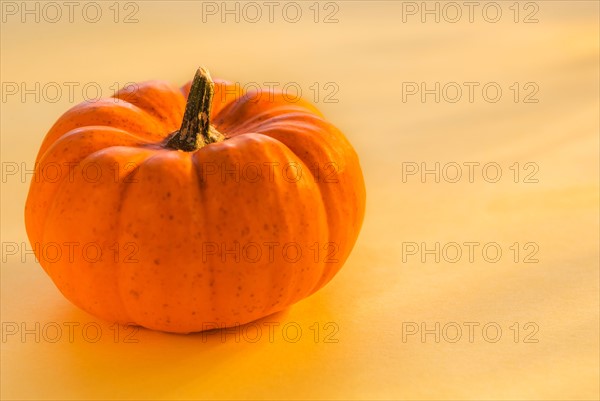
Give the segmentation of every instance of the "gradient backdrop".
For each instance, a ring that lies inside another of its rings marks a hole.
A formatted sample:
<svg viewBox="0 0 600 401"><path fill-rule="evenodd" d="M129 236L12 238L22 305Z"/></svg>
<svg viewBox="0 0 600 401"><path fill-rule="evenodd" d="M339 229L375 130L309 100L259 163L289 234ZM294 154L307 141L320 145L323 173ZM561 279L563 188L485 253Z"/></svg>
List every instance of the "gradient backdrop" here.
<svg viewBox="0 0 600 401"><path fill-rule="evenodd" d="M1 272L2 330L1 399L599 399L599 256L598 252L599 8L597 1L476 2L470 3L378 1L290 2L110 1L59 3L2 1L1 48L2 265ZM321 291L284 312L257 322L263 333L255 341L257 325L231 333L176 335L112 326L75 308L60 294L27 249L23 211L35 156L46 131L65 110L86 99L109 95L126 83L160 78L180 85L190 79L198 65L207 66L215 76L246 84L274 82L313 101L348 137L360 156L368 192L365 223L353 253L337 277Z"/></svg>

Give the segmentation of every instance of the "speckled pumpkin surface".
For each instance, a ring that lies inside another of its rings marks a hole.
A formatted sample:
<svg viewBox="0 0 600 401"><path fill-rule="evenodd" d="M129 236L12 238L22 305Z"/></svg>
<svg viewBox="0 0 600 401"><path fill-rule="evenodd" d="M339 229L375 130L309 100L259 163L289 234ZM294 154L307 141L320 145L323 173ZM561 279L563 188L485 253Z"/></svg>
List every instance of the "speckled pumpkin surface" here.
<svg viewBox="0 0 600 401"><path fill-rule="evenodd" d="M37 166L26 204L26 226L29 239L43 268L67 298L89 313L111 321L136 324L152 329L183 333L245 323L283 309L313 293L330 281L346 260L358 236L365 209L365 188L357 155L342 133L326 120L314 106L302 100L292 101L282 93L261 91L241 94L238 87L221 80L214 82L201 68L192 84L179 88L161 81L146 82L121 90L112 98L78 105L61 116L45 137L37 158ZM43 253L48 252L52 243L67 257L55 258ZM48 179L48 168L62 166L60 177Z"/></svg>

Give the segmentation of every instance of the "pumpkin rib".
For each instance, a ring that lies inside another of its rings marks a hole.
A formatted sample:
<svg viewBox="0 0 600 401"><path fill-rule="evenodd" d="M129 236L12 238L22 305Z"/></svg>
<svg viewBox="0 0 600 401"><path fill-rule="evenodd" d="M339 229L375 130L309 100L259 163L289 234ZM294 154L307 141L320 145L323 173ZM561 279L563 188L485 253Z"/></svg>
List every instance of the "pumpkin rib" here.
<svg viewBox="0 0 600 401"><path fill-rule="evenodd" d="M202 204L205 205L209 203L208 198L210 197L211 181L203 182L203 173L201 170L203 164L208 163L213 163L213 157L219 156L217 148L225 147L230 148L236 148L232 142L226 141L204 147L193 153L191 157L196 177L195 182L199 183L196 187L199 193L199 198L203 200ZM223 267L214 261L208 260L204 262L207 267L204 271L208 271L208 287L211 293L211 305L210 314L215 323L224 324L229 320L228 316L223 317L219 316L214 316L216 310L224 310L227 306L227 298L231 295L226 293L224 298L222 292L217 290L220 284L217 275ZM205 223L204 228L206 232L205 238L221 238L218 234L219 225L213 224L213 217L209 209L202 207L202 219Z"/></svg>
<svg viewBox="0 0 600 401"><path fill-rule="evenodd" d="M116 233L115 242L120 247L126 244L121 240L123 231L121 228L122 215L121 210L125 196L132 184L139 184L139 182L132 182L128 180L138 172L141 166L153 158L159 155L163 150L150 149L146 149L135 147L123 147L129 148L143 154L142 157L133 162L137 164L129 171L119 179L117 191L118 194L116 200L118 207L114 215L115 219L115 228L114 232ZM120 310L125 317L125 321L121 323L129 324L133 322L132 316L128 307L128 303L123 297L123 292L121 291L122 283L122 270L125 263L124 259L119 258L117 263L114 264L113 274L115 286L115 295L121 306Z"/></svg>
<svg viewBox="0 0 600 401"><path fill-rule="evenodd" d="M130 297L129 311L137 323L146 327L177 332L185 332L194 331L188 326L198 322L187 315L185 319L179 318L169 321L172 316L189 311L195 306L190 289L186 289L194 273L192 266L198 255L198 242L195 248L185 245L198 228L193 226L189 219L181 229L184 234L175 235L172 225L178 224L177 218L200 218L203 205L193 201L197 195L187 186L180 185L181 181L189 181L194 165L189 153L169 150L160 150L156 156L166 160L148 159L140 168L140 181L145 182L144 178L151 177L155 185L163 181L167 182L170 193L167 201L161 196L167 189L160 185L149 188L144 184L125 198L121 212L134 227L122 229L127 237L135 234L132 230L139 232L142 243L149 238L154 238L154 244L161 248L165 244L164 240L171 240L170 251L154 254L154 248L141 248L139 269L137 274L140 278L147 277L149 282L146 288L140 288L138 283L133 283L122 291L126 296L132 289L139 292L139 302ZM169 225L163 225L164 221L156 214L155 227L151 226L145 231L139 223L144 213L137 213L136 202L140 194L149 192L156 195L156 200L150 200L145 213L153 213L160 210L170 211L175 220ZM201 281L196 281L196 286L209 289L205 276ZM170 258L157 265L152 264L153 257ZM129 282L129 275L125 275L120 278L123 283ZM169 304L167 309L162 308L168 306L157 303L161 301ZM182 302L178 308L173 309L176 302ZM188 278L182 279L182 273L188 273ZM200 228L211 227L207 222ZM201 314L207 319L207 313ZM169 289L176 285L176 290ZM163 226L164 232L158 228ZM180 235L186 235L184 240ZM172 274L176 271L180 274Z"/></svg>
<svg viewBox="0 0 600 401"><path fill-rule="evenodd" d="M299 131L309 131L313 134L318 133L318 141L326 140L328 145L332 147L331 140L340 141L341 136L340 132L335 126L319 116L309 113L297 112L274 116L262 122L254 129L259 132L263 132L275 128L288 130L293 128ZM349 146L348 141L343 142L345 148ZM334 133L329 132L334 129Z"/></svg>
<svg viewBox="0 0 600 401"><path fill-rule="evenodd" d="M116 233L114 240L119 249L124 245L120 238L120 233L122 232L120 223L121 217L120 209L128 187L134 183L129 181L137 172L141 164L145 162L149 158L153 157L153 151L130 146L129 148L144 152L148 152L144 157L134 161L137 165L120 177L117 190L118 194L116 200L118 207L117 211L114 215L115 227L114 233ZM113 315L109 317L104 318L108 320L115 320L122 324L131 324L133 321L121 292L121 280L120 280L123 262L120 256L117 261L113 266L113 280L115 287L114 298L120 306L119 310L122 316L117 316ZM88 312L93 314L91 311Z"/></svg>
<svg viewBox="0 0 600 401"><path fill-rule="evenodd" d="M277 277L277 281L274 274L269 275L270 280L269 285L273 284L276 286L280 286L284 288L289 288L293 277L292 273L287 276L287 281L283 281L281 276ZM286 203L284 199L282 199L282 193L279 191L273 191L274 195L278 195L274 198L277 203L271 205L273 210L281 210L285 209ZM276 305L269 305L266 301L261 314L270 314L278 312L281 308ZM235 136L236 140L250 140L259 141L261 136L258 138L253 137L257 134L249 133L245 133L247 134ZM280 223L283 226L290 226L290 219L287 214L283 214L284 221ZM269 154L268 160L273 160L272 154ZM263 142L266 138L262 138ZM267 137L270 141L272 139Z"/></svg>
<svg viewBox="0 0 600 401"><path fill-rule="evenodd" d="M337 195L331 202L339 204L331 204L326 200L331 198L331 192L327 185L343 185L339 180L343 177L346 163L344 158L329 154L324 158L328 162L333 162L340 167L336 174L337 183L328 183L323 179L318 180L318 187L325 209L329 227L337 227L344 223L337 217L334 225L333 214L338 211L340 206L345 204L346 199L338 199ZM286 124L284 127L270 128L267 132L263 129L261 133L271 137L279 141L287 146L307 165L311 164L307 159L312 156L320 164L321 158L314 154L307 152L303 155L299 155L296 150L297 146L290 147L290 142L298 138L298 134L306 131L307 127L303 125L295 127L291 127ZM348 255L335 255L340 258L340 262L330 265L332 266L325 265L324 273L322 278L313 288L310 293L313 293L329 281L341 267ZM333 128L337 134L339 131L334 126L323 120L320 121L329 126L327 131L324 127L312 128L320 133L318 138L316 132L311 132L305 136L317 144L309 149L317 149L321 151L325 151L325 149L336 149L332 147L326 147L320 136L321 132L328 132ZM278 135L273 134L277 132L279 133L286 132L289 136L288 140L284 140ZM341 241L333 240L330 236L330 242L333 242L339 249L343 249ZM354 152L351 148L346 150L349 155L357 160ZM301 149L308 149L305 143ZM362 215L356 218L362 222ZM332 135L336 139L340 137L337 135ZM269 125L269 121L264 124ZM362 223L358 223L359 228ZM347 253L349 254L350 248Z"/></svg>
<svg viewBox="0 0 600 401"><path fill-rule="evenodd" d="M307 171L310 176L311 182L316 182L314 175L303 157L289 147L287 143L282 141L279 139L264 133L259 132L260 135L266 136L280 143L284 147L297 157L302 166L303 171ZM333 239L331 230L329 230L331 217L327 211L327 206L319 183L315 183L315 187L319 194L319 197L325 218L327 221L326 227L328 228L326 237L330 243ZM309 287L309 290L301 294L301 299L313 293L313 289L318 285L325 273L327 266L324 261L319 260L320 268L321 272L319 276L320 277L312 287ZM324 244L317 244L320 247ZM288 299L288 303L292 300Z"/></svg>
<svg viewBox="0 0 600 401"><path fill-rule="evenodd" d="M119 99L129 103L143 110L147 113L155 118L163 124L166 132L170 133L178 129L183 115L183 110L185 106L185 99L178 88L165 81L148 81L133 85L123 88L114 94L112 98Z"/></svg>
<svg viewBox="0 0 600 401"><path fill-rule="evenodd" d="M276 141L282 146L286 148L297 157L302 164L303 171L308 171L314 181L314 176L308 166L306 159L310 152L303 155L299 154L288 146L288 141L283 141L281 138L270 135L273 131L289 131L290 126L285 129L271 129L265 133L263 126L273 125L274 121L279 122L287 115L278 115L268 120L263 121L261 126L255 128L258 132L252 132L234 133L230 138L237 138L246 135L261 135L266 136ZM330 267L324 264L322 278L315 283L308 292L309 295L315 292L325 282L329 281L341 267L343 261L341 260ZM323 190L322 185L330 185L319 180L317 186L322 204L325 211L330 209L324 195L325 191ZM307 116L314 118L327 125L332 126L320 117L306 113L297 112L296 116L300 118ZM343 166L338 160L343 160L343 158L333 157L330 155L326 158L330 161ZM300 123L300 126L296 127L299 131L307 130L309 126ZM333 243L340 247L341 243L330 236L329 237L329 242ZM331 218L330 213L325 213L328 223L328 227L331 223ZM297 132L290 134L290 141L297 137ZM325 131L324 127L313 128L313 131ZM315 138L315 132L311 132L312 135L306 135L310 138ZM322 141L317 149L324 150ZM248 128L244 125L241 131Z"/></svg>
<svg viewBox="0 0 600 401"><path fill-rule="evenodd" d="M205 207L207 198L211 195L208 190L204 188L199 170L198 159L196 158L197 152L185 154L189 156L189 161L191 168L191 174L190 181L194 189L187 194L187 199L196 213L191 213L191 233L204 241L208 238L215 238L213 235L213 226L210 222L210 211ZM196 287L200 289L196 294L191 303L194 307L195 316L214 316L219 304L218 297L216 291L218 280L216 276L217 266L208 259L205 263L206 268L196 282ZM196 198L198 201L198 206L194 207L193 202ZM189 328L186 332L193 331Z"/></svg>
<svg viewBox="0 0 600 401"><path fill-rule="evenodd" d="M278 154L288 154L294 162L303 165L301 160L283 144L275 139L258 133L248 133L224 142L200 149L194 156L197 165L213 160L208 155L219 152L218 147L225 146L233 148L228 153L228 160L232 162L241 161L240 157L249 157L252 161L263 160L280 160L280 156L276 156L272 149L277 149ZM293 283L302 281L303 277L300 272L292 269L284 282L280 275L275 282L275 276L266 276L271 282L266 286L271 292L279 288L284 289L281 299L274 305L265 302L262 306L260 316L274 313L280 310L292 300L296 303L303 295L292 292ZM284 232L289 231L284 226L295 227L289 216L293 216L289 209L289 202L284 198L284 194L274 190L272 195L278 195L270 201L270 210L286 211L277 219L287 219L279 225ZM261 158L248 153L248 147L241 141L249 141L260 144L260 148L267 152ZM319 265L310 267L314 270L316 269L320 272L313 282L318 282L324 269L324 265L319 260ZM222 301L216 295L213 300L218 308L222 305ZM323 235L328 238L327 225L323 224ZM213 238L219 238L216 231L208 231ZM322 205L316 208L321 210L321 217L326 210ZM299 237L295 236L290 239L296 243ZM208 224L209 230L213 230L213 224ZM299 185L296 183L284 183L292 186ZM268 263L265 268L273 268ZM210 192L211 187L203 189ZM309 176L307 181L312 184ZM304 171L308 170L304 165ZM245 215L242 211L239 215Z"/></svg>
<svg viewBox="0 0 600 401"><path fill-rule="evenodd" d="M43 154L39 155L39 159L38 163L41 163L46 154L52 150L50 149L57 147L57 145L69 140L73 136L79 135L83 132L93 131L91 132L113 132L120 135L115 135L116 139L120 139L119 136L131 137L136 139L138 142L132 142L131 146L153 145L155 142L137 135L128 131L122 129L104 125L89 125L86 126L74 128L57 138L46 150ZM109 145L106 147L117 146L121 146L117 144L118 145ZM102 148L97 150L104 149Z"/></svg>
<svg viewBox="0 0 600 401"><path fill-rule="evenodd" d="M109 317L103 311L95 309L88 304L85 300L85 292L68 292L68 287L63 287L57 283L57 287L60 289L64 296L79 306L87 312L111 320L114 316L111 312ZM61 214L56 212L61 202L63 202L64 194L70 191L65 191L65 187L71 184L75 187L78 179L76 175L76 179L71 183L68 181L63 181L59 186L59 190L56 192L57 196L52 197L47 213L46 226L49 220L56 220ZM145 152L151 152L149 150L126 146L114 146L116 147L105 148L90 154L83 159L79 164L78 168L92 162L103 165L104 161L99 156L110 155L118 148L127 149L132 151ZM55 267L62 270L55 275L49 273L52 278L66 276L70 278L70 282L78 282L79 287L82 284L73 278L80 276L73 266L69 262L65 265L59 265ZM42 243L46 243L48 233L45 228L42 232ZM102 294L105 295L97 297L106 301L106 294ZM115 270L108 269L104 269L110 272ZM131 157L127 161L131 164ZM78 236L76 240L82 240ZM120 307L118 310L124 311ZM111 149L111 152L106 151ZM102 239L107 241L107 238ZM111 239L116 241L116 238Z"/></svg>
<svg viewBox="0 0 600 401"><path fill-rule="evenodd" d="M173 299L174 294L167 289L176 285L182 304L177 310L161 310L161 305L157 305L157 311L151 316L145 317L136 312L135 319L146 327L154 328L169 327L169 331L178 332L186 332L193 331L193 327L198 327L198 321L194 319L176 319L179 323L166 321L172 314L183 313L198 307L206 312L200 314L210 321L210 316L216 314L206 307L202 309L204 304L214 308L218 301L214 295L201 303L197 299L207 298L205 294L221 285L216 276L211 289L210 283L210 274L218 273L218 266L212 266L205 262L206 269L203 269L203 278L192 285L189 281L193 272L191 266L198 256L198 242L195 242L196 250L182 253L174 249L170 254L175 259L170 259L166 266L161 263L161 267L153 270L151 267L140 265L143 273L157 280L168 287L160 288L155 283L149 287L153 294L156 301L163 300L171 305L171 301L176 302L178 298ZM196 196L201 199L198 194L180 185L172 185L170 191L173 202L177 199L176 208L169 208L168 204L162 202L162 206L170 210L176 219L182 215L187 219L197 220L199 227L194 227L191 220L186 220L187 224L181 228L183 232L183 240L181 233L176 235L176 239L170 237L171 242L176 246L181 243L184 249L188 249L185 245L198 229L203 229L204 238L212 227L208 220L202 222L202 217L205 205L197 203ZM164 171L160 166L164 166L164 162L155 161L155 166L150 170L146 170L141 176L152 173L157 180L161 179L187 181L191 177L186 173L193 174L195 166L188 152L161 151L160 156L169 158L169 165ZM145 306L142 310L152 309L151 302L146 300ZM150 211L160 207L161 203L156 203L150 207ZM180 274L164 275L177 268ZM188 277L185 281L180 277L184 272L188 272ZM194 288L204 289L196 294L194 301ZM148 160L142 169L150 167ZM188 326L181 322L189 320ZM212 273L206 274L208 269L212 269ZM175 263L174 267L170 267L170 263ZM182 172L185 167L186 174ZM161 224L159 220L155 225ZM175 166L177 171L172 171Z"/></svg>
<svg viewBox="0 0 600 401"><path fill-rule="evenodd" d="M86 103L78 105L70 109L58 119L46 135L41 145L38 157L46 151L49 146L66 133L76 128L80 128L83 126L78 121L86 121L86 126L101 126L121 129L134 134L142 138L146 138L149 140L159 141L163 140L165 136L163 128L159 122L144 111L136 106L124 101L115 102L113 98L102 99L94 103Z"/></svg>
<svg viewBox="0 0 600 401"><path fill-rule="evenodd" d="M205 223L203 227L204 233L203 238L215 238L212 232L213 226L207 223L210 221L208 215L209 211L203 207L206 203L207 191L203 190L204 183L202 181L202 175L200 172L200 167L198 158L199 152L195 152L190 155L193 168L194 176L193 182L198 194L198 198L203 202L200 208L201 221ZM210 313L217 309L217 297L215 291L216 286L213 284L217 281L215 274L216 267L214 265L211 261L206 261L205 264L206 268L202 277L204 278L205 288L209 288L211 301Z"/></svg>
<svg viewBox="0 0 600 401"><path fill-rule="evenodd" d="M134 137L127 132L116 128L101 126L87 126L73 129L52 144L36 164L36 169L42 169L51 163L58 163L62 156L67 158L62 163L75 163L76 166L81 164L83 160L91 154L111 147L123 145L134 145L138 142L132 141L128 143L128 140ZM32 210L31 213L39 212L30 208L42 208L40 204L31 204L32 200L38 198L40 192L48 188L52 190L50 194L42 197L42 199L52 198L57 193L61 190L60 183L70 176L69 174L62 174L62 170L59 182L49 183L41 182L41 187L37 186L30 191L38 191L29 194L26 204L26 210ZM34 220L42 228L33 231L43 231L48 214L47 213ZM81 151L82 146L87 143L95 145L91 151ZM74 148L80 150L78 153L66 152ZM103 135L108 135L103 142L98 142ZM59 150L62 146L64 150L59 155ZM113 141L118 141L117 145Z"/></svg>
<svg viewBox="0 0 600 401"><path fill-rule="evenodd" d="M292 118L294 117L298 117L298 122L302 122L302 119L310 118L314 116L314 115L301 109L300 111L291 112L274 115L271 111L265 111L260 113L256 113L253 118L246 119L242 122L235 125L234 127L221 124L217 121L215 122L215 126L227 134L226 137L233 137L244 133L253 132L260 132L260 128L264 125L271 123L277 122L288 117Z"/></svg>
<svg viewBox="0 0 600 401"><path fill-rule="evenodd" d="M122 208L127 194L130 190L133 183L127 180L130 178L140 170L144 164L157 157L161 154L162 150L159 150L149 154L138 162L136 166L121 180L121 187L119 191L119 208L116 214L117 239L116 237L117 243L122 244L123 231L123 219ZM134 322L139 325L138 319L134 319L130 307L131 293L124 294L123 285L124 280L123 267L124 261L119 260L115 268L115 274L117 291L116 295L123 307L124 313L127 317L128 321L124 323L130 323Z"/></svg>
<svg viewBox="0 0 600 401"><path fill-rule="evenodd" d="M294 103L291 103L285 100L282 93L278 92L272 92L273 101L264 101L264 94L257 100L253 100L251 96L254 92L248 92L236 100L226 105L213 119L213 124L221 131L227 134L234 128L241 128L240 124L250 130L249 126L249 122L268 116L286 115L293 112L304 112L322 117L322 114L313 106L307 102L302 100Z"/></svg>
<svg viewBox="0 0 600 401"><path fill-rule="evenodd" d="M298 160L294 162L300 163L302 173L308 172L309 176L308 178L309 182L314 183L316 179L304 161L303 158L286 145L287 144L271 136L258 132L253 133L247 133L236 135L236 138L247 136L251 138L258 137L268 138L269 141L273 141L280 147L286 150L291 155L295 156ZM281 301L282 304L289 304L297 302L293 297L300 297L299 300L313 293L312 289L321 281L321 278L318 279L308 292L300 295L297 295L290 291L295 288L294 278L297 282L299 274L298 271L296 275L290 275L289 280L285 287L289 290L285 302ZM325 227L329 227L329 216L320 186L315 183L315 187L318 191L323 213L327 221ZM317 268L322 272L318 276L322 277L327 269L326 264L319 259ZM279 201L279 208L287 211L286 203L285 201ZM332 241L331 233L328 229L326 236L329 241ZM273 209L278 209L274 205ZM278 311L273 311L269 313L274 313ZM289 184L293 186L298 184ZM322 244L317 245L322 246Z"/></svg>

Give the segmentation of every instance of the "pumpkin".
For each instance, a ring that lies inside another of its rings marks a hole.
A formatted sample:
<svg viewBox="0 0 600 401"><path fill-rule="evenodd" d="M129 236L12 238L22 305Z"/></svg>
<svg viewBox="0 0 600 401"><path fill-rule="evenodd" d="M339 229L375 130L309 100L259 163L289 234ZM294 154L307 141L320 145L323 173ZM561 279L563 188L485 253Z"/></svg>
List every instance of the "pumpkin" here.
<svg viewBox="0 0 600 401"><path fill-rule="evenodd" d="M281 92L264 90L241 93L239 86L211 78L207 70L199 68L192 82L180 89L162 81L145 82L122 89L111 98L79 104L62 115L46 135L40 148L25 208L26 230L38 261L65 297L87 312L105 320L169 332L188 333L218 327L232 327L278 312L317 291L332 279L347 259L360 231L365 208L365 187L357 155L343 134L306 100L292 101Z"/></svg>

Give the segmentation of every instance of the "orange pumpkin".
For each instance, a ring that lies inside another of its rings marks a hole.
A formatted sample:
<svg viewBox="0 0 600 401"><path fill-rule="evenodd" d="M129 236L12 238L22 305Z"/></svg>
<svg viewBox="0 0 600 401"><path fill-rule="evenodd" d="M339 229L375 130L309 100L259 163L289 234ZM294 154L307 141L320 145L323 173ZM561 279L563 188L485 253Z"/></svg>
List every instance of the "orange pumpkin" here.
<svg viewBox="0 0 600 401"><path fill-rule="evenodd" d="M133 324L163 331L185 333L246 323L281 310L317 291L333 278L348 257L360 231L365 209L365 188L357 155L345 137L312 105L303 100L293 102L277 91L240 92L239 87L220 80L214 83L207 72L200 67L192 83L180 89L161 81L146 82L119 91L113 98L77 105L61 116L47 134L41 146L25 209L26 230L39 262L66 298L91 314L110 321Z"/></svg>

